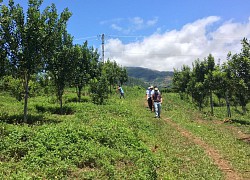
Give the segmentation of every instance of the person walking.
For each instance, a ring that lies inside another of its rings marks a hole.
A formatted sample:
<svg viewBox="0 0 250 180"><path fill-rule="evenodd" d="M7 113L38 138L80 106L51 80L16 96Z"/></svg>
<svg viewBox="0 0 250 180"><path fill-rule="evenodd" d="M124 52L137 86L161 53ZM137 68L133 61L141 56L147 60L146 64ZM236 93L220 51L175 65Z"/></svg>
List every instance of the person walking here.
<svg viewBox="0 0 250 180"><path fill-rule="evenodd" d="M148 108L149 106L150 111L153 111L153 106L152 97L151 93L153 89L153 86L150 86L146 92L146 99L148 103Z"/></svg>
<svg viewBox="0 0 250 180"><path fill-rule="evenodd" d="M125 98L124 93L124 92L121 86L119 84L118 89L118 90L120 94L120 100L122 96L124 98Z"/></svg>
<svg viewBox="0 0 250 180"><path fill-rule="evenodd" d="M152 98L154 106L155 114L155 118L160 118L161 109L162 99L161 95L157 87L154 89L154 95L153 93Z"/></svg>

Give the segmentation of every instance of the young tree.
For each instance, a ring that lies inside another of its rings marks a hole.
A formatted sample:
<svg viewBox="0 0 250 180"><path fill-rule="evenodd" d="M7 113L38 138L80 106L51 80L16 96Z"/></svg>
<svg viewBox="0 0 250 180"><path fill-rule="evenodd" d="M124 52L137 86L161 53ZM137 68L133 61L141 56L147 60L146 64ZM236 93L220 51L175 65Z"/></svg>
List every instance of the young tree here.
<svg viewBox="0 0 250 180"><path fill-rule="evenodd" d="M75 45L74 48L74 64L75 64L73 76L72 80L74 80L74 85L75 85L78 98L79 103L81 100L81 92L83 88L87 83L90 78L89 76L90 76L88 72L89 68L90 67L88 67L90 63L88 57L89 52L88 51L87 42L85 42L82 46L80 45Z"/></svg>
<svg viewBox="0 0 250 180"><path fill-rule="evenodd" d="M116 62L111 62L110 60L106 60L108 61L104 63L103 69L105 72L108 82L110 89L110 93L112 93L112 85L113 87L116 83L117 84L119 76L119 67Z"/></svg>
<svg viewBox="0 0 250 180"><path fill-rule="evenodd" d="M9 57L9 61L12 67L12 74L16 77L23 79L24 89L24 122L27 122L28 101L29 93L29 84L32 74L39 72L43 66L43 54L44 44L43 44L46 33L44 30L44 25L48 22L48 17L40 12L40 8L42 1L38 0L30 0L28 4L28 8L26 18L22 8L19 4L15 5L13 0L10 0L8 6L2 5L1 8L1 16L0 20L1 32L4 32L1 35L4 42L4 46L6 47L7 55Z"/></svg>
<svg viewBox="0 0 250 180"><path fill-rule="evenodd" d="M185 92L188 96L188 89L187 89L189 81L190 81L190 73L191 75L190 67L189 67L185 65L184 64L181 70L181 71L174 70L174 74L173 81L174 89L178 92L179 92L181 98L185 97L183 95Z"/></svg>
<svg viewBox="0 0 250 180"><path fill-rule="evenodd" d="M207 87L208 92L210 101L211 114L213 115L214 114L213 111L213 96L214 86L215 88L214 83L213 72L215 69L215 65L214 58L210 53L209 55L205 60L206 70L205 74L205 78L204 82L206 87Z"/></svg>
<svg viewBox="0 0 250 180"><path fill-rule="evenodd" d="M107 84L108 84L108 80L105 69L103 69L103 65L101 62L98 67L100 72L101 72L101 75L96 77L92 79L91 78L90 85L90 89L92 100L95 104L99 104L100 105L105 103L108 98L108 92L109 92Z"/></svg>
<svg viewBox="0 0 250 180"><path fill-rule="evenodd" d="M128 76L126 68L122 67L121 66L119 73L118 79L121 85L121 86L128 81Z"/></svg>
<svg viewBox="0 0 250 180"><path fill-rule="evenodd" d="M205 78L206 70L206 66L204 61L199 61L201 60L197 59L194 64L193 66L193 70L191 74L191 79L189 83L188 84L188 88L192 95L192 99L197 103L200 111L202 110L202 106L204 102L204 100L207 95L207 90L204 82Z"/></svg>
<svg viewBox="0 0 250 180"><path fill-rule="evenodd" d="M230 100L232 97L236 87L234 85L233 80L231 75L231 71L230 68L227 63L224 63L220 71L217 71L217 70L213 72L214 79L215 83L216 90L222 93L224 97L226 102L227 112L227 117L231 117ZM229 58L229 55L228 56Z"/></svg>
<svg viewBox="0 0 250 180"><path fill-rule="evenodd" d="M98 51L93 49L95 48L88 48L87 40L83 45L75 45L74 50L74 62L75 66L74 70L73 77L77 92L78 99L79 103L81 100L81 92L85 85L92 79L96 77L97 77L98 65L99 54L96 52Z"/></svg>
<svg viewBox="0 0 250 180"><path fill-rule="evenodd" d="M238 99L241 106L242 106L242 110L245 115L246 111L246 106L250 99L250 92L249 94L250 84L249 80L250 78L250 47L249 43L245 37L242 41L242 48L241 53L230 56L228 63L230 67L232 77L236 87L237 87L235 94L237 99Z"/></svg>

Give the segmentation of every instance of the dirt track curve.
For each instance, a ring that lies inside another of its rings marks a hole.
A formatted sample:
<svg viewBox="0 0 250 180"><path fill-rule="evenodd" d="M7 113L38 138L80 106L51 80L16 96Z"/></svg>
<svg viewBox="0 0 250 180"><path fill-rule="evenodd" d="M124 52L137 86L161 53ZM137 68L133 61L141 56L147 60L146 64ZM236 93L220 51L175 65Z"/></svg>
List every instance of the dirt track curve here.
<svg viewBox="0 0 250 180"><path fill-rule="evenodd" d="M223 158L219 153L217 150L210 146L205 142L199 138L195 136L190 132L182 128L177 124L170 119L168 118L164 118L165 121L169 124L175 128L185 137L192 141L196 144L203 148L208 156L209 156L213 159L215 166L216 164L219 168L225 175L226 180L241 180L243 179L233 168L227 160L223 159Z"/></svg>

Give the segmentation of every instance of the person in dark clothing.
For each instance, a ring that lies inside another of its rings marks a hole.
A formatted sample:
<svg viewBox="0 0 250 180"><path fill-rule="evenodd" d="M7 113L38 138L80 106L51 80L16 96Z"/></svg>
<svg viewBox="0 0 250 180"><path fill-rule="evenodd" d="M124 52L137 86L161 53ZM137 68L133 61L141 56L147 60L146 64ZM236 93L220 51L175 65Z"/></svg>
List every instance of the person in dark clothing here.
<svg viewBox="0 0 250 180"><path fill-rule="evenodd" d="M148 103L148 108L149 106L150 111L153 111L153 108L152 95L151 93L153 89L153 86L150 86L146 92L146 99Z"/></svg>
<svg viewBox="0 0 250 180"><path fill-rule="evenodd" d="M154 106L155 112L155 116L156 118L160 118L161 109L162 99L160 92L159 92L158 88L155 88L154 90L154 94L152 95L152 99Z"/></svg>

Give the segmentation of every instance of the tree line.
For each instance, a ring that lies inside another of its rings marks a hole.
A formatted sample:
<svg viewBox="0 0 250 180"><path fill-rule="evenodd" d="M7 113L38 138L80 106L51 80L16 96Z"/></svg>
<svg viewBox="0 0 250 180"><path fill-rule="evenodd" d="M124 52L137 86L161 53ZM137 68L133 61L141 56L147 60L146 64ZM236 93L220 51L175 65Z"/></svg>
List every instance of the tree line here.
<svg viewBox="0 0 250 180"><path fill-rule="evenodd" d="M189 66L185 65L179 70L174 69L173 86L174 90L179 93L182 98L191 97L193 102L199 107L199 110L202 110L206 99L209 99L211 110L210 110L212 115L214 112L214 106L213 95L217 96L221 105L221 100L225 99L225 104L227 108L227 116L231 118L231 114L230 105L241 105L243 114L247 112L246 106L250 99L250 43L245 37L241 42L242 48L240 53L232 54L230 51L227 56L227 61L221 65L219 64L215 64L214 58L211 53L203 60L196 59L191 69Z"/></svg>
<svg viewBox="0 0 250 180"><path fill-rule="evenodd" d="M99 61L99 55L97 50L93 47L89 47L87 41L81 45L77 44L73 44L73 37L67 32L67 23L72 15L68 8L64 9L59 15L55 3L47 7L42 11L40 10L43 0L29 0L26 14L23 9L19 4L15 4L13 0L9 0L8 6L2 5L0 9L0 81L2 89L9 90L19 101L24 100L24 122L27 122L28 100L35 92L39 85L45 87L49 85L53 85L57 98L60 104L61 113L63 104L62 98L66 86L75 86L79 103L81 99L82 90L85 86L89 86L92 99L94 103L103 104L111 91L112 86L118 83L123 84L128 78L126 69L120 66L114 61L109 60L104 63Z"/></svg>

